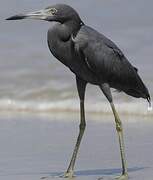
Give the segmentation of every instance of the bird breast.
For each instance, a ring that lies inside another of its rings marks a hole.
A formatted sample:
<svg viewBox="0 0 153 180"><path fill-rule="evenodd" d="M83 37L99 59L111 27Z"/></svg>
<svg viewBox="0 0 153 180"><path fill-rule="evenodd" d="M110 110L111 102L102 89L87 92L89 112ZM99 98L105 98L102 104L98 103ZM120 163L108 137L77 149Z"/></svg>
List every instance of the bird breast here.
<svg viewBox="0 0 153 180"><path fill-rule="evenodd" d="M60 29L59 31L59 25L56 25L54 26L53 27L49 29L48 34L47 41L48 39L48 45L51 52L54 56L55 57L60 61L67 66L71 64L70 63L69 61L72 57L71 47L71 43L67 36L63 33L63 37L61 31Z"/></svg>
<svg viewBox="0 0 153 180"><path fill-rule="evenodd" d="M48 45L50 50L54 57L55 57L62 63L68 67L69 67L69 69L79 77L83 79L88 82L89 82L93 84L97 84L98 83L97 78L89 68L86 64L85 60L83 59L76 53L73 42L71 39L71 34L69 35L70 37L67 41L63 40L64 39L60 37L65 37L67 36L62 36L61 29L59 31L59 25L55 25L55 26L49 29L48 34Z"/></svg>

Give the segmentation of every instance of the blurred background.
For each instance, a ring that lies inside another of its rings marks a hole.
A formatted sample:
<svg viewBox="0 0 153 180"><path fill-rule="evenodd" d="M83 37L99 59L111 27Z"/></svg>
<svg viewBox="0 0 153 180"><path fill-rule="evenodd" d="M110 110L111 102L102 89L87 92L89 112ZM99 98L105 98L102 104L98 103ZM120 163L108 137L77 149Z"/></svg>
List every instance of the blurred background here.
<svg viewBox="0 0 153 180"><path fill-rule="evenodd" d="M40 112L63 111L71 112L72 111L78 111L79 105L75 82L75 76L62 64L51 55L47 45L47 32L52 23L47 22L30 20L16 21L5 21L5 18L18 13L27 12L41 9L56 3L65 3L70 5L77 10L85 23L93 27L114 41L127 57L131 63L139 69L139 73L146 85L149 89L152 97L153 95L153 75L152 71L153 67L153 13L152 9L153 5L153 0L134 0L130 1L116 0L79 0L75 1L69 0L18 0L2 0L0 7L0 111L25 111ZM136 99L128 96L123 93L119 93L113 92L114 100L120 112L120 113L147 114L147 102L142 99ZM106 114L111 112L108 104L103 94L97 86L88 85L86 96L86 108L88 112L101 112Z"/></svg>

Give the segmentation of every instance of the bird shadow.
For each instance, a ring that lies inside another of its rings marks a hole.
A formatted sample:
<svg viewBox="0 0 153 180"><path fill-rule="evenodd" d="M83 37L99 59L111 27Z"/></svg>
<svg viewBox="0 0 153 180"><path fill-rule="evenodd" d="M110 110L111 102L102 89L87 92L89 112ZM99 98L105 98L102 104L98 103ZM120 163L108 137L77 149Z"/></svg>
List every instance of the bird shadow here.
<svg viewBox="0 0 153 180"><path fill-rule="evenodd" d="M85 170L75 171L75 176L73 177L77 178L81 177L81 180L84 176L86 180L87 177L94 176L100 176L99 180L103 180L106 179L108 180L109 178L112 179L112 176L117 176L121 173L121 169L119 168L109 168L111 169L107 168L109 169L93 169ZM13 175L11 176L16 175L23 175L21 176L26 175L34 175L43 176L39 179L57 179L55 178L60 179L58 178L62 179L64 174L64 172L26 172L22 173L24 172L19 172L17 173L13 173L5 175L7 176ZM133 168L128 168L128 172L130 173L143 170L144 169L150 168L148 167L131 167ZM108 177L105 177L106 176Z"/></svg>
<svg viewBox="0 0 153 180"><path fill-rule="evenodd" d="M81 176L106 176L106 175L113 176L119 175L121 173L121 169L119 168L113 169L113 168L111 169L95 169L85 170L75 171L75 175L76 177ZM63 173L65 172L51 172L53 173L48 173L49 175L48 177L56 178L57 177L62 177L61 175L65 174ZM140 171L144 169L148 168L150 167L131 167L133 168L128 168L128 172L131 172Z"/></svg>

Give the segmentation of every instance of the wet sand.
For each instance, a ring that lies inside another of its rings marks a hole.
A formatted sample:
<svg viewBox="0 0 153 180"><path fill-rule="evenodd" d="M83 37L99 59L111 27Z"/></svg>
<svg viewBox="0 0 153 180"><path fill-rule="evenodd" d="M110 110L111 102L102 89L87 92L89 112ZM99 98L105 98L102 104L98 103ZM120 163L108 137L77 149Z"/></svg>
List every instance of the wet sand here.
<svg viewBox="0 0 153 180"><path fill-rule="evenodd" d="M62 179L55 176L61 175L66 170L78 132L79 119L79 114L66 114L62 113L50 114L27 114L23 113L13 114L1 113L0 124L0 180L40 180L41 177L49 177L50 180L55 179ZM87 127L81 146L75 168L76 172L76 180L91 180L100 178L102 179L112 179L120 173L120 160L118 143L114 125L113 117L93 114L87 114ZM129 171L130 179L143 180L153 180L153 158L152 154L153 150L153 122L151 117L132 117L121 115L124 124L125 134L125 140Z"/></svg>

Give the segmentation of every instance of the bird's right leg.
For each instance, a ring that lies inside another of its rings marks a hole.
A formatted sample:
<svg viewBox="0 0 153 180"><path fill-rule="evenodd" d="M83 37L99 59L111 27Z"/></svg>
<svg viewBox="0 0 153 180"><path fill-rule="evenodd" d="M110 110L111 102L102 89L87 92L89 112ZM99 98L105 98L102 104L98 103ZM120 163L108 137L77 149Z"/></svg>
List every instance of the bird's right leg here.
<svg viewBox="0 0 153 180"><path fill-rule="evenodd" d="M74 173L74 167L75 163L79 148L85 129L86 125L85 119L84 102L85 90L87 82L86 84L86 82L82 80L77 77L76 76L76 80L78 92L80 100L80 117L81 121L80 119L79 133L75 147L73 153L70 163L66 172L64 175L64 177L68 178L72 178Z"/></svg>
<svg viewBox="0 0 153 180"><path fill-rule="evenodd" d="M110 103L115 119L116 127L117 132L119 140L120 151L122 164L122 175L119 177L115 179L122 180L128 180L127 165L125 155L125 150L123 136L123 130L122 123L117 112L113 103L113 101L109 85L105 83L106 84L102 84L100 87L106 97Z"/></svg>

